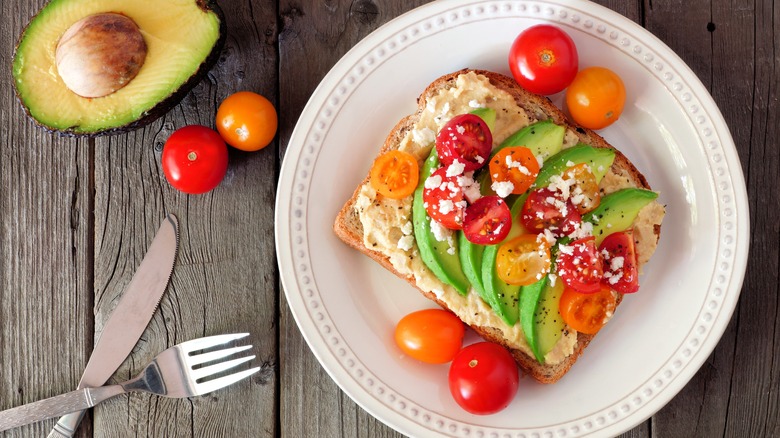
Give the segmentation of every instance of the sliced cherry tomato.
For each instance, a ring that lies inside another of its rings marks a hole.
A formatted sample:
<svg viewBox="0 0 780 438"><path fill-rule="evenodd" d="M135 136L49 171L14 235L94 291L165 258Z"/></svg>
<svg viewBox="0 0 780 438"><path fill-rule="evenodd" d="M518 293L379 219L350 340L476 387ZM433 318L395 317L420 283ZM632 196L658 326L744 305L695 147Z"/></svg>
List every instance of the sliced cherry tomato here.
<svg viewBox="0 0 780 438"><path fill-rule="evenodd" d="M540 233L547 229L557 236L568 235L577 229L581 220L581 216L570 200L564 200L560 192L555 192L547 188L541 188L530 192L521 212L521 221L527 230L532 233Z"/></svg>
<svg viewBox="0 0 780 438"><path fill-rule="evenodd" d="M638 278L637 258L635 250L635 246L632 233L628 232L617 232L609 235L604 239L599 247L599 251L603 258L603 262L604 270L602 283L621 293L632 293L638 291L639 287Z"/></svg>
<svg viewBox="0 0 780 438"><path fill-rule="evenodd" d="M505 201L501 198L497 196L484 196L466 208L463 223L463 231L465 236L470 242L485 245L490 245L499 243L506 237L510 230L512 221L511 212Z"/></svg>
<svg viewBox="0 0 780 438"><path fill-rule="evenodd" d="M502 346L488 342L480 342L465 347L455 356L450 367L448 378L450 391L456 402L464 409L472 414L483 415L492 414L500 411L507 407L516 395L519 383L519 375L516 363L510 353Z"/></svg>
<svg viewBox="0 0 780 438"><path fill-rule="evenodd" d="M419 178L419 167L417 161L411 154L397 150L393 150L379 156L375 161L370 172L370 184L381 194L389 198L398 199L404 198L412 194L417 186Z"/></svg>
<svg viewBox="0 0 780 438"><path fill-rule="evenodd" d="M566 101L569 112L574 120L579 124L589 129L602 129L617 121L623 111L626 98L625 86L619 76L611 70L601 67L589 67L579 72L567 90L566 95Z"/></svg>
<svg viewBox="0 0 780 438"><path fill-rule="evenodd" d="M207 192L215 188L222 180L226 173L228 161L227 147L221 136L215 131L204 126L196 125L190 125L177 130L169 137L164 146L161 161L163 171L171 186L185 193L192 194L199 194Z"/></svg>
<svg viewBox="0 0 780 438"><path fill-rule="evenodd" d="M531 150L525 147L505 147L490 159L489 170L493 183L500 182L508 182L513 185L512 194L521 194L528 190L535 180L539 172L539 164Z"/></svg>
<svg viewBox="0 0 780 438"><path fill-rule="evenodd" d="M453 176L447 177L445 168L440 168L431 174L425 183L423 193L424 205L429 216L443 226L449 229L457 230L462 229L464 221L464 212L468 203L464 200L464 193L462 188L457 181L457 177Z"/></svg>
<svg viewBox="0 0 780 438"><path fill-rule="evenodd" d="M535 234L524 234L501 245L496 256L496 268L498 275L505 283L524 286L532 284L540 280L545 275L550 272L551 262L550 247L545 239L541 239Z"/></svg>
<svg viewBox="0 0 780 438"><path fill-rule="evenodd" d="M462 321L453 314L442 309L427 309L410 313L401 319L398 323L395 330L395 340L400 349L409 356L426 363L438 364L450 362L460 350L465 332L465 327Z"/></svg>
<svg viewBox="0 0 780 438"><path fill-rule="evenodd" d="M599 184L595 176L587 163L581 163L567 169L563 174L563 179L568 182L569 190L569 198L581 216L582 215L596 208L600 202L600 195Z"/></svg>
<svg viewBox="0 0 780 438"><path fill-rule="evenodd" d="M564 31L553 25L541 24L529 28L520 33L511 46L509 57L509 66L513 76L520 85L530 91L538 94L549 95L557 93L565 89L574 79L578 69L578 54L575 43Z"/></svg>
<svg viewBox="0 0 780 438"><path fill-rule="evenodd" d="M557 257L556 266L558 275L568 287L572 288L581 293L593 293L599 290L603 273L602 260L595 245L595 237L591 236L573 241L570 245L560 245Z"/></svg>
<svg viewBox="0 0 780 438"><path fill-rule="evenodd" d="M601 285L595 293L586 294L580 293L569 287L565 287L559 303L559 311L564 322L576 331L587 334L595 334L604 326L615 310L617 303L615 294L607 286Z"/></svg>
<svg viewBox="0 0 780 438"><path fill-rule="evenodd" d="M485 121L477 115L471 114L462 114L453 118L442 127L436 139L436 149L441 163L447 167L457 161L464 166L464 171L476 170L484 166L488 161L492 148L492 135Z"/></svg>
<svg viewBox="0 0 780 438"><path fill-rule="evenodd" d="M231 95L222 102L217 110L216 121L217 130L227 143L236 148L246 151L257 151L268 145L274 139L278 125L277 113L272 103L260 94L247 91L241 91Z"/></svg>

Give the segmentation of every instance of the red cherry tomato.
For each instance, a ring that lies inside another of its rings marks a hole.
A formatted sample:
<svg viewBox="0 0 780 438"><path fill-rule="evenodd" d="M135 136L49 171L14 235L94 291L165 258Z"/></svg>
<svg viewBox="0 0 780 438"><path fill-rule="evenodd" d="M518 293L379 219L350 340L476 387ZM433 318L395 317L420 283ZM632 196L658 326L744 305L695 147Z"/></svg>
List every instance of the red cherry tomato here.
<svg viewBox="0 0 780 438"><path fill-rule="evenodd" d="M578 55L576 47L572 39L561 29L553 25L541 24L529 28L520 33L511 46L509 57L509 66L514 78L521 86L534 93L545 95L555 94L565 89L576 76L578 69Z"/></svg>
<svg viewBox="0 0 780 438"><path fill-rule="evenodd" d="M464 165L464 171L476 170L487 164L492 148L492 135L485 121L477 115L471 114L463 114L453 118L443 126L436 138L436 149L441 163L446 167L452 164L455 160Z"/></svg>
<svg viewBox="0 0 780 438"><path fill-rule="evenodd" d="M512 221L511 212L505 201L501 198L497 196L484 196L466 208L463 223L463 231L465 236L470 242L482 245L490 245L499 243L507 236L510 230Z"/></svg>
<svg viewBox="0 0 780 438"><path fill-rule="evenodd" d="M565 323L575 330L587 334L596 334L606 323L615 310L617 303L615 294L607 286L599 285L597 290L593 293L584 294L566 286L559 302L559 309L561 316Z"/></svg>
<svg viewBox="0 0 780 438"><path fill-rule="evenodd" d="M623 111L626 98L626 90L621 78L615 73L608 69L601 67L589 67L578 73L566 92L566 103L572 118L580 125L595 130L604 128L617 121Z"/></svg>
<svg viewBox="0 0 780 438"><path fill-rule="evenodd" d="M463 190L457 182L457 177L447 177L445 168L440 168L431 174L424 186L423 195L424 205L429 216L443 226L449 229L457 230L462 229L464 214L466 207Z"/></svg>
<svg viewBox="0 0 780 438"><path fill-rule="evenodd" d="M177 130L169 137L164 146L162 154L162 165L163 171L170 184L176 189L189 194L198 194L208 192L217 186L225 176L228 162L227 146L219 134L215 131L204 126L196 125L190 125Z"/></svg>
<svg viewBox="0 0 780 438"><path fill-rule="evenodd" d="M464 409L473 414L484 415L496 413L506 408L513 399L517 391L519 382L519 374L515 361L507 350L502 346L488 342L481 342L464 347L453 359L448 376L450 391L456 402Z"/></svg>
<svg viewBox="0 0 780 438"><path fill-rule="evenodd" d="M225 99L219 106L216 116L216 125L219 132L226 142L235 148L247 151L257 151L268 145L273 139L276 133L278 125L277 113L272 103L260 94L247 91L241 91L233 94Z"/></svg>
<svg viewBox="0 0 780 438"><path fill-rule="evenodd" d="M581 293L593 293L599 291L603 273L602 260L597 250L594 236L588 237L576 240L568 245L560 245L556 264L558 274L567 286Z"/></svg>
<svg viewBox="0 0 780 438"><path fill-rule="evenodd" d="M621 293L632 293L639 290L637 261L634 242L632 232L627 232L617 232L609 235L604 239L599 247L599 251L603 258L603 266L604 270L602 283Z"/></svg>
<svg viewBox="0 0 780 438"><path fill-rule="evenodd" d="M451 361L461 348L463 338L465 334L465 327L461 320L451 313L441 309L427 309L414 312L407 315L398 322L395 332L395 340L400 349L409 356L426 363L439 364Z"/></svg>
<svg viewBox="0 0 780 438"><path fill-rule="evenodd" d="M542 188L531 191L523 206L521 213L521 221L527 230L532 233L540 233L547 229L557 236L567 235L576 230L582 218L570 200L563 200L560 193L546 188Z"/></svg>

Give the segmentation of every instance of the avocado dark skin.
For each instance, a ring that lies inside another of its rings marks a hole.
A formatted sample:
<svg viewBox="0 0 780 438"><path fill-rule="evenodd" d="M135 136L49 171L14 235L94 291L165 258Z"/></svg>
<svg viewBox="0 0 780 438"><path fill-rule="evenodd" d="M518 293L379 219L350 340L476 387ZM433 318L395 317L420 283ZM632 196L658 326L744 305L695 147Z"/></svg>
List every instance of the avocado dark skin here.
<svg viewBox="0 0 780 438"><path fill-rule="evenodd" d="M75 127L63 128L54 128L41 123L32 115L30 109L25 105L18 88L15 87L15 94L20 105L28 116L39 129L65 137L91 138L110 135L123 134L144 127L164 115L179 103L206 75L218 60L225 43L227 31L225 15L215 0L198 0L194 1L200 9L213 13L219 18L219 36L212 49L196 70L185 82L169 95L161 100L139 118L124 125L88 132L78 132ZM28 30L26 27L18 41L14 51L15 60L19 46ZM42 13L43 9L30 20L28 27Z"/></svg>

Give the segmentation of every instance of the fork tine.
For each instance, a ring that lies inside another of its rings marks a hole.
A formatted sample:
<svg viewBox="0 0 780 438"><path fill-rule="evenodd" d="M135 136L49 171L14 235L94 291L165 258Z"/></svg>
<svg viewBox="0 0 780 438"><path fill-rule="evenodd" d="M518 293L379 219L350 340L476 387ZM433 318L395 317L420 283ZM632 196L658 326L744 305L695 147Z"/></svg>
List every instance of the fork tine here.
<svg viewBox="0 0 780 438"><path fill-rule="evenodd" d="M259 371L261 367L256 367L244 371L212 380L202 383L197 384L197 389L198 395L202 395L223 388L239 381Z"/></svg>
<svg viewBox="0 0 780 438"><path fill-rule="evenodd" d="M234 334L218 335L200 338L184 342L177 345L187 353L194 351L202 350L234 340L243 338L249 335L249 333L238 333Z"/></svg>
<svg viewBox="0 0 780 438"><path fill-rule="evenodd" d="M216 364L193 370L191 370L190 375L196 380L224 371L251 360L255 358L255 355L227 361Z"/></svg>
<svg viewBox="0 0 780 438"><path fill-rule="evenodd" d="M209 362L229 356L248 349L252 348L252 344L247 346L244 346L229 348L201 354L190 356L186 359L189 365L196 365Z"/></svg>

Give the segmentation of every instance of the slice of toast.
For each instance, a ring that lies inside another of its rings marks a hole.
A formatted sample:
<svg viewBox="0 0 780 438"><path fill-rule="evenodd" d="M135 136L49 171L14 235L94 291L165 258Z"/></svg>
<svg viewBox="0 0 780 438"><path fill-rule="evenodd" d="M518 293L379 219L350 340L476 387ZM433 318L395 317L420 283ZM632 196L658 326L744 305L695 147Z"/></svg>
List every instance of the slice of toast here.
<svg viewBox="0 0 780 438"><path fill-rule="evenodd" d="M392 243L410 234L408 229L402 233L397 229L387 231L387 239L377 239L377 230L372 230L368 237L364 227L376 225L361 220L361 213L368 205L385 208L400 218L399 226L404 220L404 215L411 218L411 198L399 201L384 199L371 189L367 175L338 214L333 227L339 238L352 247L367 255L420 290L424 295L455 314L485 339L502 345L510 351L523 372L544 383L552 383L560 379L571 367L594 336L569 331L572 341L564 357L553 363L539 363L529 352L522 335L513 335L519 328L510 329L499 319L486 320L475 315L481 312L492 312L491 308L482 302L473 291L469 292L468 307L462 305L462 298L450 287L421 271L426 269L415 246L404 253L393 255ZM539 120L551 119L557 124L566 127L567 132L564 147L580 142L597 147L614 148L595 132L575 125L547 98L531 93L521 87L511 78L489 71L464 69L441 77L432 82L419 97L416 112L400 120L388 136L379 154L395 149L408 148L412 137L419 137L419 130L414 126L425 117L430 120L431 101L449 90L458 90L459 76L464 75L463 80L475 78L489 84L488 89L523 110L524 124ZM634 233L640 267L649 260L657 244L664 210L660 203L654 202L644 208L635 222ZM602 192L607 193L625 187L650 188L645 178L623 154L616 150L614 164L600 184ZM427 143L427 147L412 148L411 152L422 162L433 145ZM500 109L498 117L511 118L507 109ZM500 143L503 138L494 138L494 143ZM623 297L618 293L618 302Z"/></svg>

